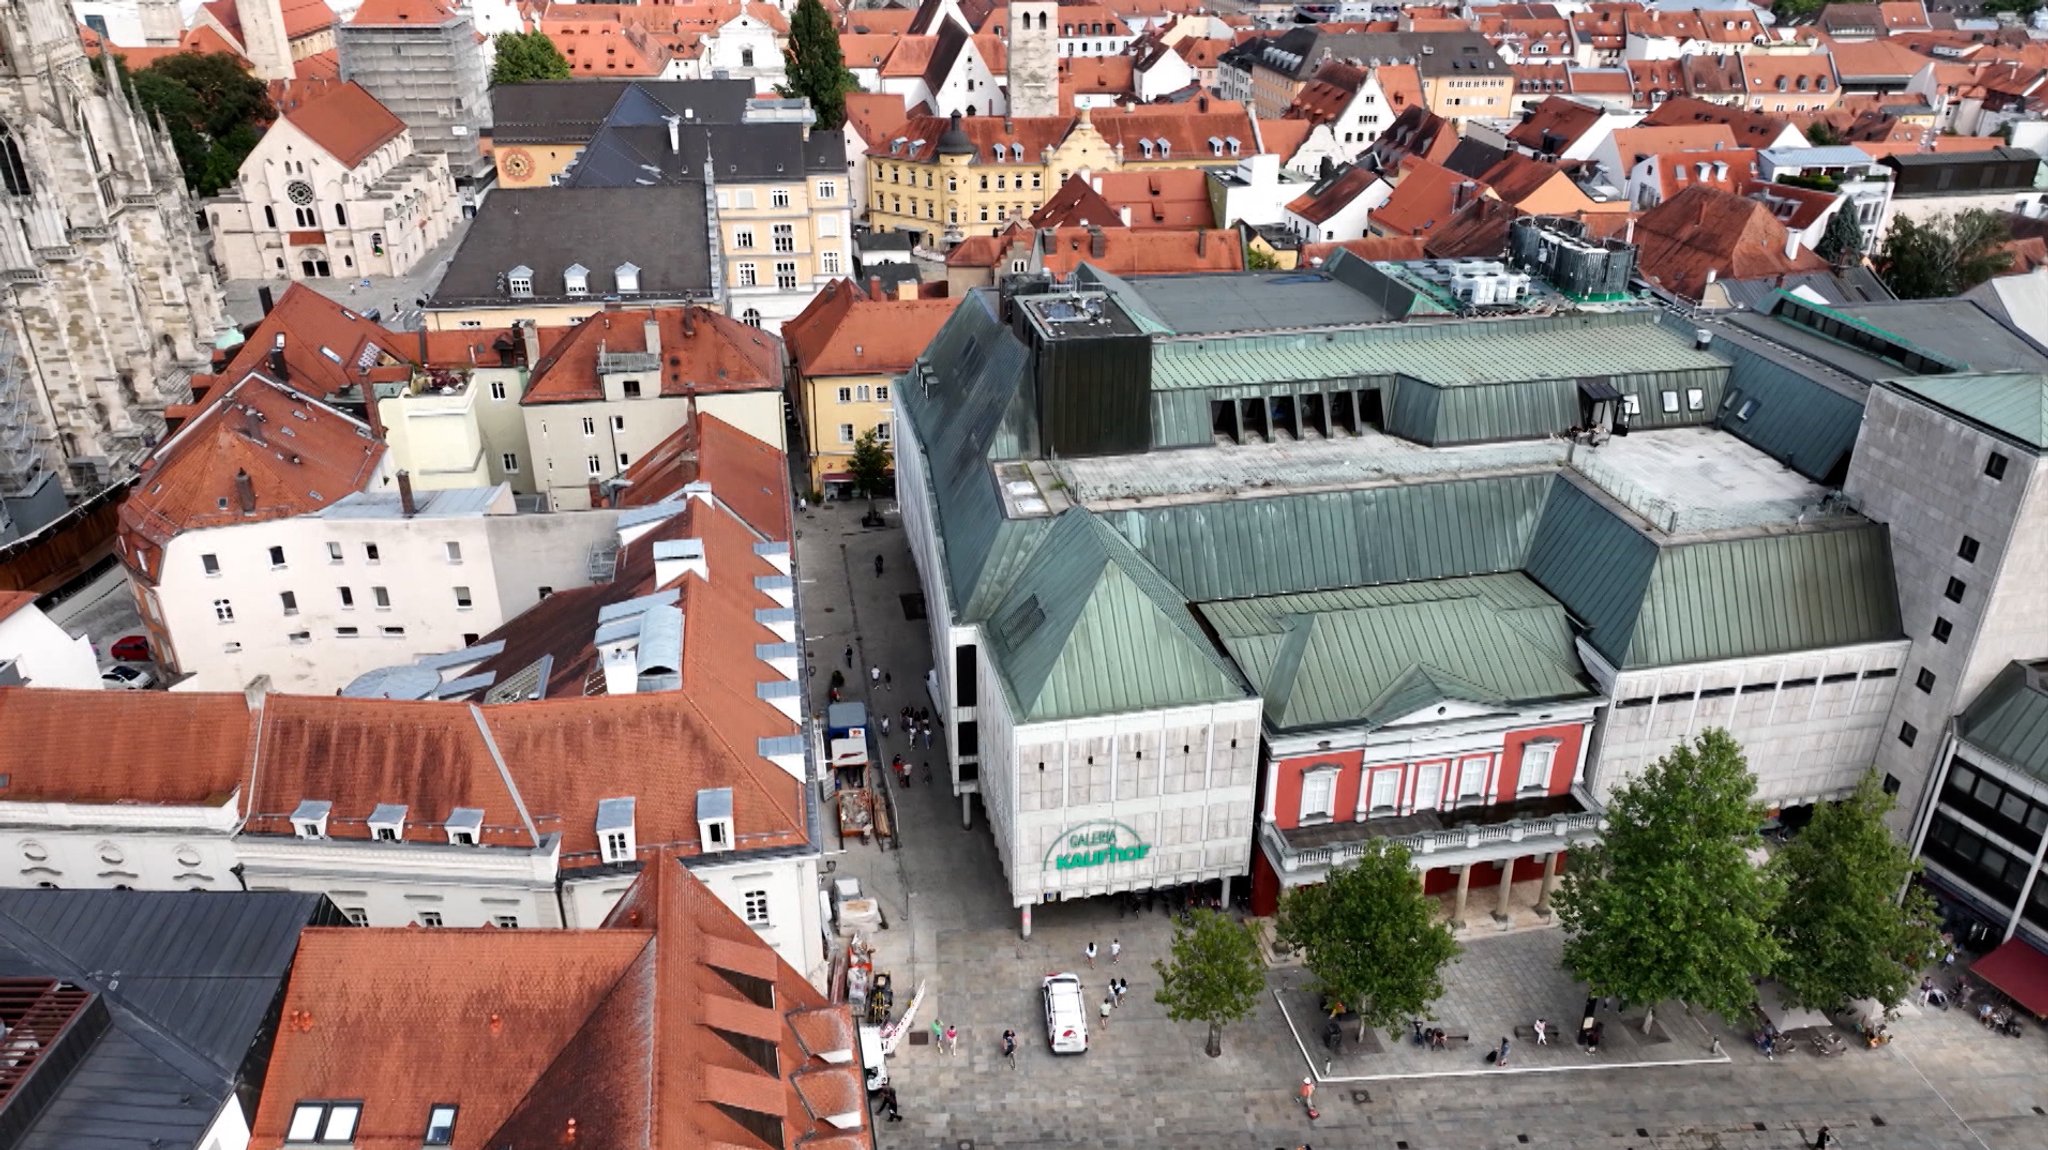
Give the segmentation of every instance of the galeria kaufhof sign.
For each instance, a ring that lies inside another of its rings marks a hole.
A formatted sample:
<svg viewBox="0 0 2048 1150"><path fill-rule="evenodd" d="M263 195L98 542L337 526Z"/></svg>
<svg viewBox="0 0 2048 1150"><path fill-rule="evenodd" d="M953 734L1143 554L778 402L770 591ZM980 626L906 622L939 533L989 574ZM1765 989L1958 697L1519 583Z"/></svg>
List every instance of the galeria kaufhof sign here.
<svg viewBox="0 0 2048 1150"><path fill-rule="evenodd" d="M1151 847L1127 824L1111 820L1099 820L1077 825L1062 833L1045 854L1044 868L1065 871L1144 860Z"/></svg>

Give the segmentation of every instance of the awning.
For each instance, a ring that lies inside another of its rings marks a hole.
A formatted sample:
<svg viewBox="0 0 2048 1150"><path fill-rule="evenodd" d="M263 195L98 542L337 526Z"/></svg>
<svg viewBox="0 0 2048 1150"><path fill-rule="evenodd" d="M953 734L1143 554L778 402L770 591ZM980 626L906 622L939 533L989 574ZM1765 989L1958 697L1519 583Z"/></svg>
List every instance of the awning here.
<svg viewBox="0 0 2048 1150"><path fill-rule="evenodd" d="M1812 1028L1826 1028L1832 1024L1824 1013L1809 1009L1787 1007L1782 990L1774 980L1766 980L1757 986L1757 1005L1767 1019L1781 1032Z"/></svg>
<svg viewBox="0 0 2048 1150"><path fill-rule="evenodd" d="M2013 999L2038 1018L2048 1017L2048 955L2016 936L1973 964L1970 972Z"/></svg>
<svg viewBox="0 0 2048 1150"><path fill-rule="evenodd" d="M1607 377L1580 377L1577 382L1580 395L1591 402L1614 401L1621 399L1621 394Z"/></svg>

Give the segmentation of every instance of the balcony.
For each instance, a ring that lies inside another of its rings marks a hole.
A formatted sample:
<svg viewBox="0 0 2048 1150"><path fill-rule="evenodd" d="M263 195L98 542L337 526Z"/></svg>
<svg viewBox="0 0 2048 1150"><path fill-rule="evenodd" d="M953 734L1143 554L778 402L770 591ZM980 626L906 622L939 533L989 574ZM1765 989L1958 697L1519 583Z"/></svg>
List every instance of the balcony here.
<svg viewBox="0 0 2048 1150"><path fill-rule="evenodd" d="M1269 822L1260 826L1263 847L1289 885L1316 881L1324 871L1356 860L1371 840L1390 840L1408 848L1418 868L1434 868L1544 854L1594 841L1604 822L1604 811L1584 792L1576 788L1570 793L1514 802L1429 811L1357 821L1328 822L1282 831Z"/></svg>

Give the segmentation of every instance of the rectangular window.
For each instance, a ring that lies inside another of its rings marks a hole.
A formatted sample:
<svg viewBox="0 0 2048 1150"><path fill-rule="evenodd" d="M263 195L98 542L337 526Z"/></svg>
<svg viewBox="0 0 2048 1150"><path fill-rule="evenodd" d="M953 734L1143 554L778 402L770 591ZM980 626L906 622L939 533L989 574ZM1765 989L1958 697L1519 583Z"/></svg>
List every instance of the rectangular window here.
<svg viewBox="0 0 2048 1150"><path fill-rule="evenodd" d="M1899 741L1907 747L1912 747L1917 739L1917 728L1909 722L1901 725L1898 735Z"/></svg>
<svg viewBox="0 0 2048 1150"><path fill-rule="evenodd" d="M430 1110L424 1144L430 1146L446 1146L453 1144L453 1131L459 1107L453 1104L433 1104Z"/></svg>
<svg viewBox="0 0 2048 1150"><path fill-rule="evenodd" d="M1963 561L1973 563L1978 555L1980 547L1979 541L1965 534L1960 541L1958 555Z"/></svg>
<svg viewBox="0 0 2048 1150"><path fill-rule="evenodd" d="M790 253L795 251L794 227L790 224L775 224L772 228L772 243L774 251L780 253Z"/></svg>
<svg viewBox="0 0 2048 1150"><path fill-rule="evenodd" d="M201 558L204 575L211 577L219 575L221 570L217 556L213 554L202 554Z"/></svg>
<svg viewBox="0 0 2048 1150"><path fill-rule="evenodd" d="M1966 583L1957 578L1952 577L1948 580L1943 594L1949 601L1958 603L1962 602L1967 589Z"/></svg>
<svg viewBox="0 0 2048 1150"><path fill-rule="evenodd" d="M457 608L461 610L470 610L473 606L473 600L469 586L455 586L453 590Z"/></svg>
<svg viewBox="0 0 2048 1150"><path fill-rule="evenodd" d="M1662 410L1666 413L1675 413L1679 411L1679 399L1678 392L1674 390L1661 391L1661 402Z"/></svg>
<svg viewBox="0 0 2048 1150"><path fill-rule="evenodd" d="M1462 761L1459 771L1458 796L1461 803L1482 798L1489 761L1484 758L1469 758Z"/></svg>
<svg viewBox="0 0 2048 1150"><path fill-rule="evenodd" d="M582 429L585 437L594 437L596 429L596 422L594 417L587 416L582 418Z"/></svg>
<svg viewBox="0 0 2048 1150"><path fill-rule="evenodd" d="M1299 817L1301 821L1324 820L1331 818L1333 812L1337 771L1333 769L1317 768L1304 773L1302 784Z"/></svg>
<svg viewBox="0 0 2048 1150"><path fill-rule="evenodd" d="M736 265L736 272L737 286L744 287L753 287L758 285L757 265L750 262L743 262Z"/></svg>
<svg viewBox="0 0 2048 1150"><path fill-rule="evenodd" d="M286 616L297 615L298 609L295 593L291 591L280 592L280 599L283 612Z"/></svg>
<svg viewBox="0 0 2048 1150"><path fill-rule="evenodd" d="M304 645L310 642L310 631L296 631L288 634L288 643L291 645Z"/></svg>
<svg viewBox="0 0 2048 1150"><path fill-rule="evenodd" d="M755 245L753 230L749 228L741 228L735 230L733 234L733 245L735 249L744 250L752 249Z"/></svg>
<svg viewBox="0 0 2048 1150"><path fill-rule="evenodd" d="M380 562L380 555L379 546L374 543L368 543L364 546L366 562L372 564L376 564Z"/></svg>
<svg viewBox="0 0 2048 1150"><path fill-rule="evenodd" d="M501 458L502 471L506 474L517 474L519 470L519 461L516 453L502 453Z"/></svg>
<svg viewBox="0 0 2048 1150"><path fill-rule="evenodd" d="M629 837L625 831L614 831L606 833L603 847L603 854L606 861L627 861L631 855Z"/></svg>
<svg viewBox="0 0 2048 1150"><path fill-rule="evenodd" d="M357 926L368 926L369 922L366 909L361 908L348 908L344 910L344 915L351 924Z"/></svg>
<svg viewBox="0 0 2048 1150"><path fill-rule="evenodd" d="M886 403L890 401L890 388L886 385L876 385L874 392L874 398L876 402Z"/></svg>
<svg viewBox="0 0 2048 1150"><path fill-rule="evenodd" d="M611 430L615 433L622 433L625 429L625 420L623 416L616 415L611 417Z"/></svg>
<svg viewBox="0 0 2048 1150"><path fill-rule="evenodd" d="M779 290L795 290L798 285L797 265L789 260L775 264L776 285Z"/></svg>
<svg viewBox="0 0 2048 1150"><path fill-rule="evenodd" d="M380 610L387 610L391 608L391 601L388 588L383 586L373 586L372 590L375 607Z"/></svg>
<svg viewBox="0 0 2048 1150"><path fill-rule="evenodd" d="M1688 389L1686 393L1688 411L1701 411L1704 407L1704 389Z"/></svg>
<svg viewBox="0 0 2048 1150"><path fill-rule="evenodd" d="M886 423L876 425L875 434L878 441L884 443L889 442L891 437L891 429L890 425Z"/></svg>
<svg viewBox="0 0 2048 1150"><path fill-rule="evenodd" d="M448 563L458 565L463 562L461 547L458 541L446 541L444 545Z"/></svg>
<svg viewBox="0 0 2048 1150"><path fill-rule="evenodd" d="M820 253L820 266L823 273L829 275L838 275L841 271L841 255L838 250L828 249Z"/></svg>
<svg viewBox="0 0 2048 1150"><path fill-rule="evenodd" d="M404 638L406 629L402 626L385 626L380 629L383 636L387 638Z"/></svg>
<svg viewBox="0 0 2048 1150"><path fill-rule="evenodd" d="M326 545L330 559L330 563L338 564L344 561L342 544L335 542L330 542Z"/></svg>
<svg viewBox="0 0 2048 1150"><path fill-rule="evenodd" d="M1984 475L2001 482L2006 472L2008 461L2006 456L1997 452L1992 452L1988 457L1984 469Z"/></svg>
<svg viewBox="0 0 2048 1150"><path fill-rule="evenodd" d="M282 569L287 566L284 549L280 546L270 546L268 552L270 563L273 570Z"/></svg>
<svg viewBox="0 0 2048 1150"><path fill-rule="evenodd" d="M217 621L224 622L231 622L235 619L231 600L224 598L213 600L213 605L216 615Z"/></svg>
<svg viewBox="0 0 2048 1150"><path fill-rule="evenodd" d="M1633 416L1641 414L1641 396L1630 394L1623 396L1623 408L1624 414Z"/></svg>
<svg viewBox="0 0 2048 1150"><path fill-rule="evenodd" d="M295 1106L286 1137L288 1142L327 1144L347 1144L353 1142L362 1104L355 1102L302 1102Z"/></svg>
<svg viewBox="0 0 2048 1150"><path fill-rule="evenodd" d="M625 397L635 399L640 398L642 394L640 380L624 380L622 384L622 392Z"/></svg>
<svg viewBox="0 0 2048 1150"><path fill-rule="evenodd" d="M851 444L855 442L855 438L853 425L849 423L838 424L838 441L842 444Z"/></svg>
<svg viewBox="0 0 2048 1150"><path fill-rule="evenodd" d="M1373 772L1369 795L1370 811L1375 812L1386 812L1394 810L1397 806L1401 773L1397 768Z"/></svg>
<svg viewBox="0 0 2048 1150"><path fill-rule="evenodd" d="M1936 676L1930 669L1922 668L1917 673L1915 683L1916 688L1924 693L1931 693L1936 681Z"/></svg>
<svg viewBox="0 0 2048 1150"><path fill-rule="evenodd" d="M495 401L501 401L507 398L506 383L502 380L493 380L490 385L490 396Z"/></svg>
<svg viewBox="0 0 2048 1150"><path fill-rule="evenodd" d="M602 475L602 463L600 455L591 454L586 457L587 471L590 476L594 477Z"/></svg>
<svg viewBox="0 0 2048 1150"><path fill-rule="evenodd" d="M789 190L785 188L776 188L771 190L770 197L771 208L786 208L790 206L791 200Z"/></svg>
<svg viewBox="0 0 2048 1150"><path fill-rule="evenodd" d="M494 917L493 922L494 926L501 929L517 929L520 923L516 915L500 915Z"/></svg>
<svg viewBox="0 0 2048 1150"><path fill-rule="evenodd" d="M1547 792L1557 748L1556 744L1525 744L1520 765L1517 787L1517 794Z"/></svg>
<svg viewBox="0 0 2048 1150"><path fill-rule="evenodd" d="M617 456L619 470L624 471L629 465L629 457L628 453L622 452Z"/></svg>
<svg viewBox="0 0 2048 1150"><path fill-rule="evenodd" d="M862 384L856 386L856 397L859 402L869 402L871 399L871 385Z"/></svg>
<svg viewBox="0 0 2048 1150"><path fill-rule="evenodd" d="M1952 624L1945 618L1938 617L1932 629L1932 636L1937 642L1947 643L1952 633Z"/></svg>
<svg viewBox="0 0 2048 1150"><path fill-rule="evenodd" d="M418 916L419 926L431 928L440 928L443 924L442 914L437 911L421 911Z"/></svg>
<svg viewBox="0 0 2048 1150"><path fill-rule="evenodd" d="M743 893L743 918L750 925L761 926L770 925L768 892L764 890L750 890Z"/></svg>
<svg viewBox="0 0 2048 1150"><path fill-rule="evenodd" d="M844 404L849 403L853 401L853 390L849 387L841 387L837 389L837 402Z"/></svg>
<svg viewBox="0 0 2048 1150"><path fill-rule="evenodd" d="M816 195L819 200L831 200L836 198L836 182L827 180L818 182Z"/></svg>

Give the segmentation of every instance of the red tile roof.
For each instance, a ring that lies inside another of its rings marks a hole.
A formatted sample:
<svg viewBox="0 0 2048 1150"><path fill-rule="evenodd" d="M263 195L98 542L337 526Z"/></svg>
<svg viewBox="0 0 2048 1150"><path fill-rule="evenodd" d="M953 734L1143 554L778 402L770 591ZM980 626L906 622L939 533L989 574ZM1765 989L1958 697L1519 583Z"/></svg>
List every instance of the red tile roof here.
<svg viewBox="0 0 2048 1150"><path fill-rule="evenodd" d="M861 140L871 147L877 143L886 144L891 136L900 134L896 129L902 125L908 114L902 96L892 93L875 93L857 92L846 95L847 122Z"/></svg>
<svg viewBox="0 0 2048 1150"><path fill-rule="evenodd" d="M1332 122L1341 116L1370 77L1365 67L1341 61L1325 61L1296 94L1285 114L1287 118L1304 119L1316 124Z"/></svg>
<svg viewBox="0 0 2048 1150"><path fill-rule="evenodd" d="M348 82L286 114L285 119L344 166L352 169L385 144L395 139L406 130L405 124L358 84Z"/></svg>
<svg viewBox="0 0 2048 1150"><path fill-rule="evenodd" d="M1558 96L1551 96L1542 101L1508 134L1508 139L1518 146L1540 153L1560 153L1575 143L1600 120L1603 113L1600 109Z"/></svg>
<svg viewBox="0 0 2048 1150"><path fill-rule="evenodd" d="M1263 152L1279 156L1283 166L1298 153L1315 127L1313 123L1304 119L1262 119L1256 121Z"/></svg>
<svg viewBox="0 0 2048 1150"><path fill-rule="evenodd" d="M250 768L254 723L242 694L217 694L4 688L0 698L0 803L46 802L180 806L220 806L243 787Z"/></svg>
<svg viewBox="0 0 2048 1150"><path fill-rule="evenodd" d="M789 479L786 456L782 452L717 417L701 413L639 459L620 477L627 482L614 503L621 507L646 506L678 495L686 484L700 481L710 484L716 497L748 526L767 540L789 541L791 525Z"/></svg>
<svg viewBox="0 0 2048 1150"><path fill-rule="evenodd" d="M1640 123L1640 127L1663 127L1698 123L1725 124L1733 131L1737 143L1745 147L1764 148L1772 147L1789 122L1779 117L1714 103L1691 97L1679 97L1667 101L1647 115Z"/></svg>
<svg viewBox="0 0 2048 1150"><path fill-rule="evenodd" d="M1120 212L1093 187L1091 181L1082 173L1075 173L1067 178L1029 218L1030 226L1037 227L1103 225L1121 224Z"/></svg>
<svg viewBox="0 0 2048 1150"><path fill-rule="evenodd" d="M1122 144L1125 164L1170 157L1184 162L1215 158L1211 140L1239 139L1242 151L1248 154L1257 146L1251 116L1244 104L1201 96L1184 104L1134 105L1092 110L1091 124L1112 147ZM1167 141L1167 153L1148 156L1140 141ZM1226 144L1225 158L1230 159Z"/></svg>
<svg viewBox="0 0 2048 1150"><path fill-rule="evenodd" d="M329 29L338 22L335 14L324 0L280 0L287 38L295 40Z"/></svg>
<svg viewBox="0 0 2048 1150"><path fill-rule="evenodd" d="M784 336L801 373L809 377L882 374L893 375L906 371L951 315L959 300L951 298L901 300L892 298L866 299L846 280L826 287L801 314L783 325Z"/></svg>
<svg viewBox="0 0 2048 1150"><path fill-rule="evenodd" d="M1058 146L1075 122L1071 116L1029 117L961 116L960 127L975 147L970 164L1041 164L1044 149ZM918 115L909 117L891 136L870 142L869 156L895 156L906 161L929 162L935 158L939 138L950 129L949 117ZM1013 159L1012 145L1022 145L1022 159ZM1005 146L1002 159L993 158L996 144ZM898 138L905 141L901 148L892 151Z"/></svg>
<svg viewBox="0 0 2048 1150"><path fill-rule="evenodd" d="M1684 151L1663 153L1658 156L1659 193L1661 199L1668 199L1689 186L1703 186L1742 195L1756 178L1756 152L1752 149L1729 149L1718 152Z"/></svg>
<svg viewBox="0 0 2048 1150"><path fill-rule="evenodd" d="M1359 165L1350 167L1313 187L1310 191L1296 198L1287 205L1287 211L1315 224L1324 223L1381 181L1379 175L1369 168Z"/></svg>
<svg viewBox="0 0 2048 1150"><path fill-rule="evenodd" d="M1063 57L1059 62L1059 87L1063 108L1074 108L1076 97L1081 95L1098 96L1106 95L1128 98L1134 93L1134 61L1128 56Z"/></svg>
<svg viewBox="0 0 2048 1150"><path fill-rule="evenodd" d="M502 366L501 348L513 348L520 340L519 332L512 328L478 328L425 332L427 366L442 368L463 369L478 367L493 368ZM536 332L543 356L573 329L567 326L539 327Z"/></svg>
<svg viewBox="0 0 2048 1150"><path fill-rule="evenodd" d="M1640 274L1687 299L1699 299L1710 270L1720 279L1751 279L1798 271L1823 270L1827 263L1802 246L1789 258L1785 253L1787 230L1764 204L1710 188L1689 187L1639 217L1636 236Z"/></svg>
<svg viewBox="0 0 2048 1150"><path fill-rule="evenodd" d="M645 325L650 316L658 323L661 355L660 396L667 397L781 388L781 348L775 337L710 309L691 307L613 307L589 316L561 338L534 368L522 404L584 402L603 398L596 362L600 349L610 354L648 351Z"/></svg>
<svg viewBox="0 0 2048 1150"><path fill-rule="evenodd" d="M150 543L161 549L178 532L193 528L289 518L326 508L347 495L370 488L386 449L364 425L298 391L255 373L219 391L144 462L142 475L121 506L120 531L131 572L140 563L152 563L140 576L150 582L160 574L160 556L153 561L139 556L136 549ZM254 506L243 507L242 492L244 475Z"/></svg>
<svg viewBox="0 0 2048 1150"><path fill-rule="evenodd" d="M208 389L218 383L235 381L258 370L323 400L362 386L366 377L376 383L408 379L410 363L417 359L418 338L405 338L302 284L291 284L269 312L251 329L221 372L194 377L195 389ZM276 368L272 354L282 336L284 370Z"/></svg>
<svg viewBox="0 0 2048 1150"><path fill-rule="evenodd" d="M1306 268L1319 267L1328 262L1340 250L1370 261L1411 261L1425 258L1425 246L1423 240L1405 236L1369 236L1364 238L1337 242L1303 244L1298 253L1298 266Z"/></svg>
<svg viewBox="0 0 2048 1150"><path fill-rule="evenodd" d="M1142 230L1119 228L1064 228L1040 231L1037 238L1044 268L1065 279L1083 262L1117 275L1164 274L1244 270L1242 239L1233 229L1199 230ZM1102 255L1094 254L1094 237L1102 235Z"/></svg>
<svg viewBox="0 0 2048 1150"><path fill-rule="evenodd" d="M437 26L456 15L455 5L447 0L365 0L348 22L354 26Z"/></svg>
<svg viewBox="0 0 2048 1150"><path fill-rule="evenodd" d="M1449 221L1457 206L1456 201L1460 184L1473 181L1436 163L1411 157L1402 162L1398 179L1388 200L1372 213L1368 226L1374 234L1426 236L1436 227Z"/></svg>

